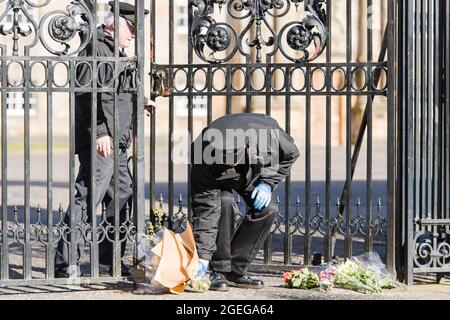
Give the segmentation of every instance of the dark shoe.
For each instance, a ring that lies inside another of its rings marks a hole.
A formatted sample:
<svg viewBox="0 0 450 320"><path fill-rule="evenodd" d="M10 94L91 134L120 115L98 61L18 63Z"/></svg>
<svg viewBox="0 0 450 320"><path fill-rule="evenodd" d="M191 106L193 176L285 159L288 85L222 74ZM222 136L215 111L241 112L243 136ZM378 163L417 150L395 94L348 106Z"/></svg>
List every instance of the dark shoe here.
<svg viewBox="0 0 450 320"><path fill-rule="evenodd" d="M110 265L99 264L99 272L100 276L113 276L113 267ZM124 277L130 277L131 275L130 269L122 262L121 263L121 276Z"/></svg>
<svg viewBox="0 0 450 320"><path fill-rule="evenodd" d="M237 275L233 273L227 273L229 274L225 274L225 276L230 286L241 288L252 289L260 289L264 287L264 282L261 280L257 279L253 279L249 276L247 275L241 276L243 275Z"/></svg>
<svg viewBox="0 0 450 320"><path fill-rule="evenodd" d="M55 269L54 274L55 272L55 278L69 278L71 275L71 273L69 272L67 267L60 267L56 266ZM77 273L77 277L79 278L84 276L79 266L78 266L76 271Z"/></svg>
<svg viewBox="0 0 450 320"><path fill-rule="evenodd" d="M214 271L212 271L210 275L210 279L211 283L210 290L215 291L229 291L228 281L226 279L222 273Z"/></svg>

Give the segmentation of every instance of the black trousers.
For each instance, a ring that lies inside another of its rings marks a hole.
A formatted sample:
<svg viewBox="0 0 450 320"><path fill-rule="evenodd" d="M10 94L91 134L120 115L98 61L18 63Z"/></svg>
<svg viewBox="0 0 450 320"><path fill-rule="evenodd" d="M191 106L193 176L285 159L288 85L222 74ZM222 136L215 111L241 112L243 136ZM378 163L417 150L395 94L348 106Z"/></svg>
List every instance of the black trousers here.
<svg viewBox="0 0 450 320"><path fill-rule="evenodd" d="M217 249L213 255L210 264L212 269L219 272L232 272L238 275L245 275L249 266L254 259L266 240L278 211L277 203L273 198L269 206L261 210L257 210L253 209L253 201L250 197L250 193L240 193L250 209L240 225L236 230L234 229L235 223L235 216L238 210L236 203L234 201L232 190L223 190L220 195L221 197L221 211L216 242Z"/></svg>
<svg viewBox="0 0 450 320"><path fill-rule="evenodd" d="M96 209L102 202L106 208L106 220L103 224L103 231L107 233L99 236L104 239L99 243L99 264L112 266L114 232L111 228L107 228L108 224L114 226L114 168L114 157L110 156L107 158L102 157L97 154L96 161L95 183L97 187L95 203ZM75 185L76 193L74 201L74 208L69 208L64 218L64 223L70 226L71 217L74 215L76 225L83 222L83 213L88 215L88 224L91 220L91 211L89 207L90 199L89 191L90 185L90 180L92 176L90 166L90 148L88 147L79 151L79 158L80 166ZM126 148L119 151L119 191L120 225L126 221L126 203L131 204L132 188L132 178L128 169L128 158ZM79 228L66 235L62 235L57 247L55 258L55 268L66 270L69 264L69 250L71 238L71 234L75 234L75 238L77 242L77 262L84 251L85 241L84 235ZM124 255L126 246L126 237L125 233L120 233L121 247L121 258Z"/></svg>

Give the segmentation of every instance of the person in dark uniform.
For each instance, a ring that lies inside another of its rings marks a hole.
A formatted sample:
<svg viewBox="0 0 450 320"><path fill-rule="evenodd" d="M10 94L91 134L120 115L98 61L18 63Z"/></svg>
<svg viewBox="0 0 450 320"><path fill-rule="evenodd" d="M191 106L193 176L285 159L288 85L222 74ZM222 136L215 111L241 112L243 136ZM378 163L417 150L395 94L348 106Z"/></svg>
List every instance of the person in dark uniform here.
<svg viewBox="0 0 450 320"><path fill-rule="evenodd" d="M91 121L91 105L92 93L88 92L76 93L75 104L75 151L79 158L80 166L75 185L76 191L74 207L68 209L63 221L69 226L73 213L77 224L81 222L84 214L90 215L89 198L90 179L94 177L97 188L95 202L97 208L102 202L106 209L106 221L114 226L114 168L113 145L114 123L114 95L117 95L117 106L119 115L117 131L120 135L119 140L119 192L120 224L126 220L126 204L131 203L132 189L132 178L129 171L127 150L131 144L134 95L119 90L118 92L106 92L98 93L97 102L96 161L96 172L92 174L90 166L91 134L92 130ZM106 24L99 27L96 32L97 42L96 53L93 52L93 43L89 43L79 56L84 57L91 57L95 54L99 57L114 57L114 1L110 1L111 10L108 15ZM119 41L120 57L126 57L124 49L130 46L135 36L135 7L130 4L120 2L119 15ZM76 271L78 276L82 276L79 267L75 270L68 270L69 262L69 256L70 234L65 242L62 236L58 244L55 259L55 278L69 277ZM112 268L113 244L107 238L114 239L114 234L110 232L99 244L99 265L100 275L112 275ZM108 86L113 78L113 69L107 64L100 64L98 74L98 82L100 86ZM91 82L91 68L86 64L80 64L76 69L77 84L84 85ZM84 248L84 242L80 230L75 238L82 240L77 243L77 259L79 260ZM129 276L130 272L122 261L121 276ZM126 242L122 240L121 257L124 253ZM147 99L149 105L155 105ZM150 12L145 9L145 15Z"/></svg>
<svg viewBox="0 0 450 320"><path fill-rule="evenodd" d="M261 280L250 278L247 273L248 268L267 237L278 211L273 193L279 183L288 175L293 164L300 155L292 137L280 128L275 119L262 114L242 113L221 117L210 124L191 145L191 204L193 212L192 225L201 267L208 266L211 271L211 290L228 291L230 286L245 288L261 288L265 285ZM235 231L235 214L239 212L233 196L233 191L237 192L245 201L249 209L239 226Z"/></svg>

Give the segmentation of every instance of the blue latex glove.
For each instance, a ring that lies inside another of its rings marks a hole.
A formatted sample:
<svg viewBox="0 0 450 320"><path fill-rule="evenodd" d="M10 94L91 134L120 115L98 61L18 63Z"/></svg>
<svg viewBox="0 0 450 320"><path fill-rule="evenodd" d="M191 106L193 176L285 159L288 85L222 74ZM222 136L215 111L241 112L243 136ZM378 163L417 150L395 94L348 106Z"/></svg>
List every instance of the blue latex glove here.
<svg viewBox="0 0 450 320"><path fill-rule="evenodd" d="M261 182L253 191L251 195L251 199L254 199L253 207L258 210L264 209L265 208L270 204L272 197L272 191L271 186L266 183L262 182Z"/></svg>
<svg viewBox="0 0 450 320"><path fill-rule="evenodd" d="M198 270L196 276L196 278L200 278L204 277L208 270L209 262L208 260L200 259L199 258L198 266Z"/></svg>

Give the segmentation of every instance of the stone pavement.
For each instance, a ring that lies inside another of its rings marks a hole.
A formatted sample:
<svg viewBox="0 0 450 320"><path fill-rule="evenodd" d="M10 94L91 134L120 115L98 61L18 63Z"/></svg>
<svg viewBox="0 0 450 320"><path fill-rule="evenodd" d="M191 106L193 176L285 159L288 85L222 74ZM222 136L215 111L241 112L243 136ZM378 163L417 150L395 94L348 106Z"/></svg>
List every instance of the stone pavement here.
<svg viewBox="0 0 450 320"><path fill-rule="evenodd" d="M284 289L280 274L265 274L262 278L266 284L266 288L259 290L246 290L233 288L229 293L209 292L205 293L187 292L182 295L136 295L132 293L133 283L124 283L102 285L66 286L50 286L11 288L0 288L0 300L33 299L68 300L78 299L87 300L113 300L117 299L134 300L148 299L153 300L197 300L201 299L228 300L313 299L422 299L426 300L435 299L443 299L450 300L450 283L448 279L437 285L430 279L407 290L387 290L381 295L366 295L338 289L334 289L331 293L326 293L311 291ZM46 154L42 150L38 150L33 153L31 164L31 205L34 209L40 204L43 208L46 203L46 169ZM68 180L68 156L66 150L56 150L54 157L54 209L61 203L65 209L68 202L69 189ZM23 202L24 189L23 184L23 155L19 152L10 152L8 155L10 167L8 171L8 204L21 206ZM10 248L10 279L20 279L22 275L22 248L16 244ZM157 156L157 192L165 193L167 186L167 162L164 156ZM45 270L45 257L42 246L37 245L33 249L33 277L42 277ZM187 192L185 187L186 171L184 166L175 166L175 194ZM374 174L374 193L378 195L385 193L385 168L381 167ZM273 244L274 262L282 263L283 259L283 236L274 234ZM343 161L344 157L336 157L333 162L333 179L342 181L345 176ZM293 235L293 263L298 264L303 253L301 248L303 243L303 238L298 235ZM354 185L354 193L364 195L364 173L357 172L355 178L361 182ZM322 248L323 239L318 235L313 237L312 248L318 249ZM312 176L318 180L324 173L322 165L313 168ZM376 158L375 163L382 163L384 159L383 151L373 153ZM293 180L302 181L301 175L302 171L299 166L294 172ZM317 181L317 192L313 196L323 195L323 181ZM364 243L355 241L354 246L355 253L363 250ZM314 159L323 159L325 154L320 150L315 150ZM375 243L375 250L383 256L384 245ZM333 197L338 196L342 182L333 188ZM302 194L303 190L300 184L294 187L293 194ZM336 245L338 251L342 251L342 238ZM163 148L159 154L167 154ZM336 153L342 153L341 149L335 149ZM262 258L260 254L257 259L261 262ZM34 224L35 214L31 216ZM45 221L44 209L42 220Z"/></svg>
<svg viewBox="0 0 450 320"><path fill-rule="evenodd" d="M405 290L396 289L390 290L385 290L382 294L368 295L340 289L333 289L329 294L313 290L310 291L284 288L281 275L271 275L265 274L260 277L265 281L266 287L260 290L254 290L233 288L227 293L209 291L205 293L199 293L188 290L183 294L179 295L170 294L156 295L139 295L133 294L133 284L126 282L116 284L102 285L68 286L53 286L26 288L0 288L0 300L252 300L256 301L269 300L450 300L450 279L443 280L439 285L431 283L418 284Z"/></svg>

